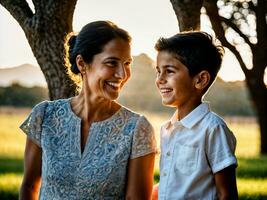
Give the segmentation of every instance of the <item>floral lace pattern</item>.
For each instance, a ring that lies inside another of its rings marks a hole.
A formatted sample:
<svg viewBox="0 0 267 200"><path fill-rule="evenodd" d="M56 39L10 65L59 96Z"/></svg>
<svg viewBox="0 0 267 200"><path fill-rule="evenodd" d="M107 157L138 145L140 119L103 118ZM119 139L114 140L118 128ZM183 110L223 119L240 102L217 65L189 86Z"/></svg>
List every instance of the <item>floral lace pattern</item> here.
<svg viewBox="0 0 267 200"><path fill-rule="evenodd" d="M70 99L64 100L50 101L45 101L35 106L29 116L20 127L36 144L42 148L42 182L40 194L40 199L66 199L70 200L75 199L79 200L84 199L125 199L126 170L129 159L133 159L151 153L156 152L156 143L152 126L143 115L141 116L123 107L108 119L100 122L96 122L91 125L88 138L83 152L81 154L80 141L81 120L72 112L70 104Z"/></svg>

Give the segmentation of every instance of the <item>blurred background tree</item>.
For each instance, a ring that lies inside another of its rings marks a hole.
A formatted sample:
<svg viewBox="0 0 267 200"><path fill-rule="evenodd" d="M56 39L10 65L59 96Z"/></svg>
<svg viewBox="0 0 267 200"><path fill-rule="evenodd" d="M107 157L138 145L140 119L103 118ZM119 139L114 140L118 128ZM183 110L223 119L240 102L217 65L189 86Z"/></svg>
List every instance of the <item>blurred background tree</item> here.
<svg viewBox="0 0 267 200"><path fill-rule="evenodd" d="M214 31L221 43L233 53L237 59L246 77L246 84L249 90L254 107L256 111L261 134L261 154L267 154L267 88L264 82L264 76L266 72L267 62L267 24L266 20L267 10L267 0L190 0L186 1L182 0L171 0L172 5L177 16L180 31L193 30L199 30L200 26L200 11L202 6L204 6L206 13L209 17ZM252 62L249 63L244 60L249 58ZM186 23L189 21L193 21L194 19L196 23Z"/></svg>
<svg viewBox="0 0 267 200"><path fill-rule="evenodd" d="M23 30L35 57L46 79L49 91L49 96L51 100L62 98L66 98L74 95L76 91L76 85L67 74L64 64L64 41L67 34L73 30L72 28L73 14L77 0L45 0L47 1L39 0L33 0L34 9L32 10L26 0L0 0L0 4L6 8L19 24Z"/></svg>

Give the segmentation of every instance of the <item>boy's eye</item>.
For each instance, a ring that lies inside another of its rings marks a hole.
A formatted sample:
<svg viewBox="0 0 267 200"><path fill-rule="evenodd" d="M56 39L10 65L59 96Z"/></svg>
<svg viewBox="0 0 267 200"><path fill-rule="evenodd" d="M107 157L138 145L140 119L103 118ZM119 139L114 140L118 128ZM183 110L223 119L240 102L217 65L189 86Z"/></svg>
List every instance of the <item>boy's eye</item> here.
<svg viewBox="0 0 267 200"><path fill-rule="evenodd" d="M160 74L160 70L156 70L156 75L159 76Z"/></svg>
<svg viewBox="0 0 267 200"><path fill-rule="evenodd" d="M167 69L166 72L168 74L175 72L174 71Z"/></svg>

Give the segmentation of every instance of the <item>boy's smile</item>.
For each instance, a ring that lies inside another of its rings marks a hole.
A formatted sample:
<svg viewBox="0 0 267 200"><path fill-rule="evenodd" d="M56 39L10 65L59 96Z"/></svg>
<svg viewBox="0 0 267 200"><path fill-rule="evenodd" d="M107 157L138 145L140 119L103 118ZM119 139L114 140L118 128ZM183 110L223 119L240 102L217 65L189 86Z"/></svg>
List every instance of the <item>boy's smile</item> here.
<svg viewBox="0 0 267 200"><path fill-rule="evenodd" d="M188 108L188 106L190 107L192 103L195 104L195 97L197 96L195 88L195 78L190 76L187 67L180 62L173 54L166 51L159 51L157 58L157 68L156 66L157 73L156 84L162 97L162 103L165 105L174 107L179 108L184 107Z"/></svg>

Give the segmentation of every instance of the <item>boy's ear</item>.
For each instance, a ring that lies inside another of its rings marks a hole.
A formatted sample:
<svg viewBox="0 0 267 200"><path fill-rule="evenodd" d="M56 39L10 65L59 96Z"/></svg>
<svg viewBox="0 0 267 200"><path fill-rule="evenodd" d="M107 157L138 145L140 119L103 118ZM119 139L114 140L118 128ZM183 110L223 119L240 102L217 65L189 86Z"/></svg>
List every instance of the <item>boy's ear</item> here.
<svg viewBox="0 0 267 200"><path fill-rule="evenodd" d="M76 63L78 68L81 73L81 74L85 74L86 64L81 55L79 55L81 54L77 55L76 59Z"/></svg>
<svg viewBox="0 0 267 200"><path fill-rule="evenodd" d="M196 88L201 90L207 87L207 86L210 82L210 75L208 71L206 70L204 70L202 71L195 76L195 86Z"/></svg>

